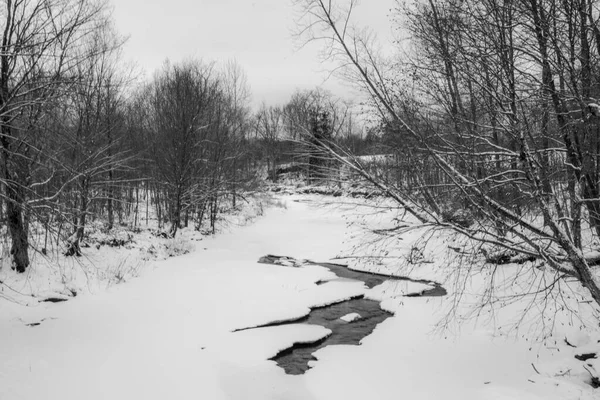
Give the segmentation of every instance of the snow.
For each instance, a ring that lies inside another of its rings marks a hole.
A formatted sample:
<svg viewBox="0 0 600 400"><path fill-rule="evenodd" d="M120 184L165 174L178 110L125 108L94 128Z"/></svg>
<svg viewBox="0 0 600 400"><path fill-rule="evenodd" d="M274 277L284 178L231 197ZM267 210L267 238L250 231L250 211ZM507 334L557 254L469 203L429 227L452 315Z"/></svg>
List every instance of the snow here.
<svg viewBox="0 0 600 400"><path fill-rule="evenodd" d="M349 314L342 316L340 319L348 323L353 322L362 318L362 317L360 314L356 313L349 313Z"/></svg>
<svg viewBox="0 0 600 400"><path fill-rule="evenodd" d="M292 325L285 325L247 330L227 335L218 345L211 349L211 352L216 353L221 360L229 363L233 363L241 365L245 367L254 363L259 364L275 356L280 352L289 348L296 344L308 344L313 343L325 338L331 334L330 330L317 325L301 324L296 324Z"/></svg>
<svg viewBox="0 0 600 400"><path fill-rule="evenodd" d="M274 254L325 262L346 251L347 220L354 206L316 206L310 201L320 197L281 197L287 207L270 209L251 225L238 227L195 243L195 252L161 261L150 261L124 284L105 285L101 290L85 291L63 303L34 303L29 307L6 301L0 302L0 399L148 399L365 399L551 399L594 399L598 394L584 382L586 371L574 355L598 344L596 335L575 335L577 325L557 334L556 349L529 341L526 336L505 337L488 324L470 320L464 322L458 335L440 329L445 308L453 297L404 297L432 286L400 280L367 290L361 282L335 279L326 268L310 264L294 268L256 263L263 255ZM315 353L317 360L305 375L288 376L269 358L297 343L315 342L331 333L325 328L301 323L239 330L304 317L315 307L362 295L382 301L381 308L394 312L357 346L328 346ZM422 274L442 283L446 267L439 259L422 265ZM573 339L574 349L564 342L566 336ZM559 375L571 367L574 375ZM596 360L588 360L592 368L598 367ZM410 250L410 237L402 248ZM37 286L35 275L28 280ZM52 279L45 272L42 279Z"/></svg>
<svg viewBox="0 0 600 400"><path fill-rule="evenodd" d="M366 164L377 163L389 163L394 161L394 155L392 154L381 154L377 155L368 155L355 157L355 159L360 161L361 162Z"/></svg>
<svg viewBox="0 0 600 400"><path fill-rule="evenodd" d="M365 287L362 282L354 281L355 282L349 281L344 282L336 281L332 281L325 284L314 287L300 294L311 308L321 307L358 297L363 296L365 292Z"/></svg>
<svg viewBox="0 0 600 400"><path fill-rule="evenodd" d="M366 293L366 298L373 300L380 301L390 298L411 295L417 295L422 293L422 292L433 288L433 286L422 283L403 280L388 280L382 284L374 287Z"/></svg>
<svg viewBox="0 0 600 400"><path fill-rule="evenodd" d="M486 330L463 331L460 337L439 337L431 331L436 322L436 311L439 300L429 300L422 298L404 298L404 306L395 308L396 315L380 324L373 334L363 339L360 347L342 346L332 346L319 350L315 355L319 361L307 377L314 373L311 382L319 391L321 398L333 398L356 399L367 398L396 399L399 393L411 399L561 399L568 398L549 387L533 385L528 379L535 374L530 363L537 360L526 344L494 340ZM345 379L346 384L341 387L334 383Z"/></svg>

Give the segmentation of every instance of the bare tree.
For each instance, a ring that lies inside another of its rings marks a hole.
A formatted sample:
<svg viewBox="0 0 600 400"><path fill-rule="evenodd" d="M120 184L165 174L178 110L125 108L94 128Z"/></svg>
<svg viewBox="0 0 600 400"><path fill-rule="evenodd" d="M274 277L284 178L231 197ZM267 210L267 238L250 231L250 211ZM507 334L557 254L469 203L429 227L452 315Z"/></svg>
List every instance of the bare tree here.
<svg viewBox="0 0 600 400"><path fill-rule="evenodd" d="M327 91L320 88L296 92L282 110L283 122L286 134L284 138L290 142L293 147L287 150L293 157L297 163L304 166L306 178L314 183L331 181L338 169L331 170L328 160L323 149L327 141L340 138L345 133L351 112L349 104L340 100ZM307 146L304 144L305 139L311 143Z"/></svg>
<svg viewBox="0 0 600 400"><path fill-rule="evenodd" d="M170 224L170 235L174 236L180 226L188 226L190 219L195 220L197 229L201 228L203 220L208 216L213 232L222 202L230 200L234 208L238 198L243 196L244 186L254 175L247 172L247 150L244 146L250 125L248 104L249 94L244 74L238 64L230 63L220 72L214 65L195 61L174 65L167 64L155 77L153 82L140 92L132 110L136 113L134 125L140 126L145 143L139 143L153 163L150 173L156 186L155 202L160 220L167 219Z"/></svg>
<svg viewBox="0 0 600 400"><path fill-rule="evenodd" d="M230 145L231 153L229 157L228 185L232 200L232 204L235 209L240 189L243 189L244 184L248 181L249 177L244 172L244 165L248 157L248 152L245 146L250 128L249 122L250 118L250 110L249 106L251 95L247 77L241 65L236 60L230 60L225 65L221 80L229 107L228 120Z"/></svg>
<svg viewBox="0 0 600 400"><path fill-rule="evenodd" d="M385 124L394 132L408 139L426 158L417 176L418 190L372 176L356 158L342 156L342 150L331 151L330 155L366 178L423 224L441 228L449 228L481 244L492 245L529 258L541 259L554 273L556 280L574 279L587 289L596 303L600 305L600 286L593 276L591 260L581 248L576 215L580 204L598 204L594 178L584 165L596 160L581 148L585 134L573 128L595 125L594 118L587 111L587 96L575 95L573 101L555 86L554 70L565 71L564 85L573 93L583 86L589 87L588 59L591 55L590 37L593 30L588 26L589 2L565 11L552 1L457 2L453 1L418 3L412 11L412 27L416 40L424 51L419 54L427 63L414 63L416 74L424 89L415 97L387 65L382 63L370 45L370 38L351 26L350 17L357 2L338 3L332 0L301 0L296 3L303 12L301 32L306 40L322 40L327 44L327 56L339 62L345 74L351 74L370 95ZM563 176L571 174L576 186L565 204ZM595 234L595 205L587 208L591 232ZM572 224L565 223L565 205L574 204ZM445 197L433 196L432 190L441 185L450 189ZM551 291L556 285L540 282L535 291ZM564 43L557 35L562 32L579 32ZM455 217L457 207L472 215L467 219ZM550 126L548 104L552 105L556 123ZM549 161L557 166L557 170L548 169ZM563 22L567 25L560 28L552 25ZM571 55L558 49L572 49ZM407 107L412 101L419 107ZM458 204L451 201L457 198L462 201Z"/></svg>
<svg viewBox="0 0 600 400"><path fill-rule="evenodd" d="M11 253L15 270L23 273L29 265L29 243L26 220L28 197L33 194L30 190L33 185L45 183L32 181L31 171L26 168L32 152L41 151L28 140L30 128L16 122L23 111L38 106L38 110L63 94L63 90L72 84L71 79L80 60L77 48L94 29L96 21L106 18L105 3L83 0L5 0L2 5L3 28L0 57L0 142L2 158L2 183L6 200L6 216L12 243Z"/></svg>
<svg viewBox="0 0 600 400"><path fill-rule="evenodd" d="M268 107L263 103L255 118L256 132L257 137L260 141L261 146L263 150L263 156L267 162L267 173L272 181L277 181L277 176L276 170L278 162L282 155L281 143L284 125L283 114L281 108L272 106Z"/></svg>
<svg viewBox="0 0 600 400"><path fill-rule="evenodd" d="M213 66L192 62L179 65L166 64L146 93L149 97L149 140L152 144L151 155L156 165L157 180L164 186L164 191L169 209L170 235L174 237L181 223L182 210L186 207L185 201L189 198L195 174L200 162L203 158L204 141L208 133L210 109L218 88L213 77Z"/></svg>
<svg viewBox="0 0 600 400"><path fill-rule="evenodd" d="M126 152L118 146L119 142L115 136L115 128L118 124L119 116L117 112L121 101L120 94L123 90L125 78L120 76L117 69L121 46L125 41L115 33L109 22L103 21L98 25L89 39L87 45L80 50L82 62L78 65L77 72L78 79L70 91L70 110L63 118L70 123L64 128L68 136L64 142L69 147L71 171L76 178L74 188L75 194L73 208L74 228L72 236L68 240L67 255L80 255L79 245L84 236L84 231L90 210L97 193L102 193L108 201L108 210L109 230L114 222L112 203L113 192L111 181L116 170L125 168L124 162L127 158ZM107 191L104 187L108 177Z"/></svg>

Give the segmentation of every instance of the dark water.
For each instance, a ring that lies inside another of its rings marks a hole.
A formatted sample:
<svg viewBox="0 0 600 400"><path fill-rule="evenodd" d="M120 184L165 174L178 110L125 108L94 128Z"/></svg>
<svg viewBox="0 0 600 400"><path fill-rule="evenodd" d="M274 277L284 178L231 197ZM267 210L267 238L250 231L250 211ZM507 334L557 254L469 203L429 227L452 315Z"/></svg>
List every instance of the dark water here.
<svg viewBox="0 0 600 400"><path fill-rule="evenodd" d="M302 374L310 368L308 362L316 359L311 355L317 350L326 346L343 344L348 345L358 345L362 339L372 333L376 326L392 315L381 309L378 302L360 298L313 310L308 317L300 322L323 326L331 330L332 334L324 340L311 344L297 345L280 353L272 359L289 374L297 375ZM359 313L363 318L352 322L345 322L339 318L351 313Z"/></svg>
<svg viewBox="0 0 600 400"><path fill-rule="evenodd" d="M312 354L319 349L331 345L359 345L361 340L372 333L376 326L393 315L381 309L379 302L362 298L356 298L347 301L323 307L313 309L308 317L288 323L302 323L319 325L331 330L332 334L328 337L317 342L309 344L299 344L281 352L272 358L288 374L296 375L305 373L310 368L308 362L316 359ZM410 296L441 296L446 295L445 289L440 285L434 282L382 275L351 270L340 264L308 262L314 265L319 265L329 269L342 279L349 279L364 282L367 287L372 288L383 283L388 280L407 280L431 285L432 288ZM261 258L258 262L278 265L280 261L284 260L295 267L300 266L302 263L290 258L269 255ZM352 313L357 313L362 317L355 321L347 322L339 318ZM326 286L327 281L318 283Z"/></svg>
<svg viewBox="0 0 600 400"><path fill-rule="evenodd" d="M356 280L364 282L368 288L372 288L389 280L402 280L431 285L433 289L429 289L419 294L408 295L410 297L425 296L429 297L438 296L445 296L447 293L445 289L439 284L435 282L424 280L418 280L402 277L397 277L380 274L358 271L350 269L345 265L329 263L310 263L314 265L319 265L327 268L334 272L338 277Z"/></svg>

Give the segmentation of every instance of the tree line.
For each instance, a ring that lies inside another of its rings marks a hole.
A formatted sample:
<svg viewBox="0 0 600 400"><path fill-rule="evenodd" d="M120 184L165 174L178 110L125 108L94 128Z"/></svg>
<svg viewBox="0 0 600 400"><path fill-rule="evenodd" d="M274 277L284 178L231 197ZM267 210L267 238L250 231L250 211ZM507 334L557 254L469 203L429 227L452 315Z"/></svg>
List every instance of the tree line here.
<svg viewBox="0 0 600 400"><path fill-rule="evenodd" d="M349 101L343 100L320 88L311 90L297 90L285 104L277 106L261 106L254 116L254 129L256 141L266 163L269 181L276 182L279 176L289 172L295 173L295 177L310 183L329 184L339 184L339 168L330 159L322 143L331 142L348 149L358 156L380 151L380 140L365 132L368 125L356 115L361 113L356 109L356 105ZM288 165L282 169L281 164Z"/></svg>
<svg viewBox="0 0 600 400"><path fill-rule="evenodd" d="M368 105L376 124L367 131L352 106L319 89L297 92L283 106L263 106L254 113L250 106L250 92L243 69L234 62L223 64L198 60L164 64L149 80L138 82L134 73L123 66L121 50L125 40L114 28L108 3L102 0L4 0L1 11L0 74L0 217L13 268L22 273L29 267L31 254L57 249L68 255L77 255L90 223L101 222L106 231L128 222L135 226L154 213L161 234L174 237L182 227L213 230L222 209L239 206L266 176L274 182L285 168L294 168L310 183L342 179L341 168L354 172L426 226L453 230L485 249L503 249L508 260L537 260L522 267L544 271L524 294L550 293L560 299L562 282L578 281L600 305L600 287L593 268L600 263L600 68L600 4L594 0L488 0L398 1L391 15L398 34L406 38L398 41L391 58L378 53L372 34L350 23L357 0L297 0L299 33L302 40L325 40L327 57L340 63L335 73L359 86L369 96ZM369 168L358 155L385 154L387 171ZM490 274L490 293L496 280L495 272ZM456 274L472 273L468 267Z"/></svg>
<svg viewBox="0 0 600 400"><path fill-rule="evenodd" d="M320 169L313 152L306 153L297 141L320 124L321 136L330 138L341 132L346 139L360 137L351 121L349 106L322 90L298 91L284 107L264 106L254 113L250 105L251 94L243 68L234 61L219 63L192 59L177 63L166 62L150 79L140 80L134 69L123 64L122 48L126 40L114 29L109 2L102 0L4 0L0 11L2 40L0 46L0 209L4 254L9 252L12 266L17 272L25 272L31 263L32 254L58 251L70 256L81 254L81 246L91 223L108 232L122 225L138 226L152 216L156 218L160 235L173 238L180 228L191 226L213 232L222 210L240 207L266 176L276 179L278 164L306 159L312 153L310 175L314 177Z"/></svg>
<svg viewBox="0 0 600 400"><path fill-rule="evenodd" d="M46 253L55 239L58 248L65 248L65 255L80 255L80 244L91 220L102 220L107 231L133 217L136 226L143 217L139 209L142 197L146 199L146 221L149 207L155 210L160 228L168 224L166 235L174 237L179 227L194 223L199 230L205 220L213 230L222 202L235 204L256 177L245 144L250 121L249 91L243 69L233 61L218 69L213 62L189 61L173 65L167 62L148 83L134 84L134 75L121 66L121 49L125 41L114 29L108 3L94 0L6 0L2 8L3 27L0 60L1 200L2 221L6 223L13 268L22 273L29 267L31 251ZM38 243L40 229L44 229L43 244Z"/></svg>

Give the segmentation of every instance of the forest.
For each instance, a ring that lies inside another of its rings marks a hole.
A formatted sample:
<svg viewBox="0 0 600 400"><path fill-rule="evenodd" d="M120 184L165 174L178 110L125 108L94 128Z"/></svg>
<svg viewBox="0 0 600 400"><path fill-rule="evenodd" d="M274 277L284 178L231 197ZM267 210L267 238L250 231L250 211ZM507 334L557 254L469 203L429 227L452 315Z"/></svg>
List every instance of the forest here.
<svg viewBox="0 0 600 400"><path fill-rule="evenodd" d="M238 207L248 194L261 190L261 182L269 175L273 178L278 164L294 160L298 140L313 128L317 115L326 115L327 123L344 134L344 141L362 142L352 122L350 106L319 89L296 92L285 106L265 106L253 111L250 104L251 94L243 67L236 62L191 59L177 63L167 61L149 80L141 79L135 69L123 62L122 50L125 40L114 28L110 6L107 2L85 0L6 1L2 12L3 34L0 68L1 150L2 156L0 218L3 222L3 254L10 255L12 268L24 273L31 264L31 254L63 253L68 256L81 255L80 245L90 224L99 222L107 233L120 225L137 227L143 219L148 223L148 209L154 210L161 236L175 237L179 228L191 226L214 231L217 217L221 210ZM144 215L138 208L145 200Z"/></svg>
<svg viewBox="0 0 600 400"><path fill-rule="evenodd" d="M597 275L599 228L599 107L598 103L600 39L598 2L590 0L571 1L539 0L431 1L397 2L392 14L399 32L398 49L391 57L380 54L369 31L352 27L351 16L356 2L337 4L331 1L297 1L303 11L299 33L306 41L322 40L328 50L325 57L339 63L341 75L360 83L371 96L373 106L380 114L382 140L398 158L396 178L383 179L368 172L364 165L349 158L337 157L390 196L418 220L436 227L445 227L473 239L480 251L486 252L486 245L504 249L501 256L487 256L488 260L509 262L537 260L554 272L554 279L532 284L539 293L552 293L562 281L574 279L587 289L596 303L600 303L600 291Z"/></svg>
<svg viewBox="0 0 600 400"><path fill-rule="evenodd" d="M535 281L527 292L552 293L565 280L578 282L600 305L600 285L595 268L600 262L600 68L599 3L593 0L490 0L398 1L390 15L399 38L391 54L382 54L371 31L352 23L356 1L295 0L297 41L322 43L324 59L339 66L331 73L359 87L367 97L356 105L321 89L299 90L284 104L251 108L251 91L242 65L234 61L190 59L175 63L168 61L148 79L142 79L122 61L124 38L115 29L108 2L85 0L7 0L2 11L2 40L0 56L0 118L2 254L9 256L12 268L21 274L30 267L32 254L43 256L51 252L78 257L89 224L99 223L107 233L117 226L137 227L152 209L158 223L157 235L174 238L182 227L214 232L219 213L242 206L249 194L264 191L283 177L293 176L306 184L348 190L359 187L389 199L421 223L434 229L447 229L469 239L471 254L484 254L490 264L519 263L530 269L549 268L555 278Z"/></svg>

